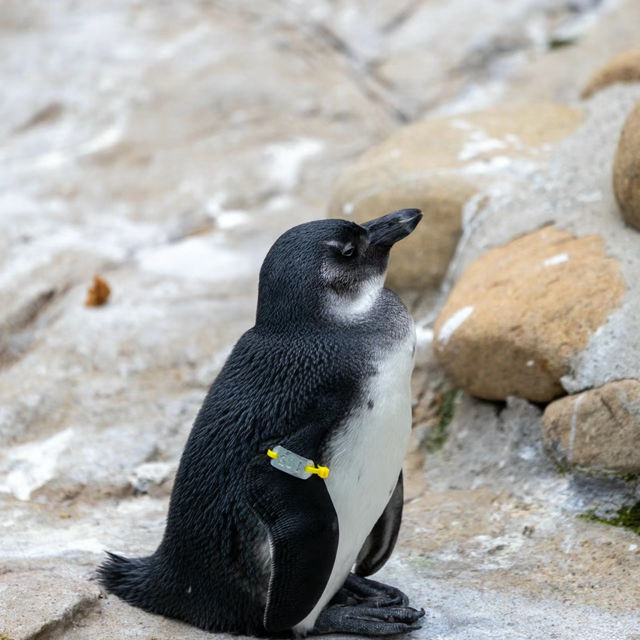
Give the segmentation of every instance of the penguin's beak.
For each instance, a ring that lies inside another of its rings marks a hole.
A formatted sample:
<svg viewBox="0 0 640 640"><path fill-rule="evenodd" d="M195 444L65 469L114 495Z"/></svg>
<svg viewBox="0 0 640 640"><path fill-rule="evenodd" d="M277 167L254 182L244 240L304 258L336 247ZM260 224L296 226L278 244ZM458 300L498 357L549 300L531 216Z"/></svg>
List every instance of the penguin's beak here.
<svg viewBox="0 0 640 640"><path fill-rule="evenodd" d="M395 243L409 235L416 227L422 218L422 212L418 209L402 209L362 224L361 226L365 228L368 232L370 245L385 246L390 247Z"/></svg>

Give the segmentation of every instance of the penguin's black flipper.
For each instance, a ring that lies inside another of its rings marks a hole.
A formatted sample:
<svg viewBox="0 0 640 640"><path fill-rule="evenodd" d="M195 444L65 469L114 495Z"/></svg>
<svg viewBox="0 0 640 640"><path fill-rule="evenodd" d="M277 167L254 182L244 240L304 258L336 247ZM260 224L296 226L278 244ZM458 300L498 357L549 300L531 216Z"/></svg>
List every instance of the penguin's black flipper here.
<svg viewBox="0 0 640 640"><path fill-rule="evenodd" d="M398 536L402 516L403 504L403 476L401 471L395 488L384 511L372 529L357 557L355 571L358 576L368 576L378 571L386 562L394 549Z"/></svg>
<svg viewBox="0 0 640 640"><path fill-rule="evenodd" d="M269 531L271 546L271 574L263 622L267 632L274 633L290 629L310 613L322 594L332 571L338 544L338 518L324 481L315 475L305 480L287 474L272 467L267 456L260 456L249 465L246 478L246 496L252 508Z"/></svg>

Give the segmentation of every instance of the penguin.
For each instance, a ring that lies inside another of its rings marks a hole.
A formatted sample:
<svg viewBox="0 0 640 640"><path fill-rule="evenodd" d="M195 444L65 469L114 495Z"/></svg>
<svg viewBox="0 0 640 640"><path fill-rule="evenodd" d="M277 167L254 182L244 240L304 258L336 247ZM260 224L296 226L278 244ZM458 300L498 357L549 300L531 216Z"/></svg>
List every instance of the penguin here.
<svg viewBox="0 0 640 640"><path fill-rule="evenodd" d="M410 607L403 591L367 578L385 564L396 544L403 506L402 464L411 432L411 378L416 340L412 318L399 298L383 285L391 247L413 231L423 216L418 209L402 209L360 225L348 220L328 219L297 225L281 235L270 249L261 267L255 325L239 339L205 398L183 452L172 491L164 535L157 550L150 556L130 559L111 553L97 570L102 587L134 606L215 632L228 632L265 637L333 633L385 636L417 629L424 611Z"/></svg>

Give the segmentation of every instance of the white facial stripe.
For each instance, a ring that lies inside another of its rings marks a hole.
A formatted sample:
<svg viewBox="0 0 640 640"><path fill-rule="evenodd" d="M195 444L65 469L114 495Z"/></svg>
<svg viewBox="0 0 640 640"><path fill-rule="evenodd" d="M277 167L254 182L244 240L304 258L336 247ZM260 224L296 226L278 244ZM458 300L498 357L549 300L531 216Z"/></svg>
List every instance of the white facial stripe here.
<svg viewBox="0 0 640 640"><path fill-rule="evenodd" d="M363 282L357 296L353 297L346 295L341 295L331 291L329 298L329 310L332 315L339 320L346 321L351 321L369 312L373 307L383 287L384 281L384 276L379 276Z"/></svg>

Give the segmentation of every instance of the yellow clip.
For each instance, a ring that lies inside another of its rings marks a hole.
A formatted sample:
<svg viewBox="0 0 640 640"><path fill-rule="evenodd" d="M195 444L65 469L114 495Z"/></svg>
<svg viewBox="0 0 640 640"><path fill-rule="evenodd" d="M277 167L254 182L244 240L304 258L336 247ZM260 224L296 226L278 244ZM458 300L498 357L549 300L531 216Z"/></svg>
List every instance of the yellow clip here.
<svg viewBox="0 0 640 640"><path fill-rule="evenodd" d="M278 454L270 449L268 449L267 453L268 457L272 458L273 459L278 459Z"/></svg>
<svg viewBox="0 0 640 640"><path fill-rule="evenodd" d="M320 478L325 479L329 476L329 468L327 467L319 465L315 467L307 466L304 467L304 471L309 472L307 473L317 474Z"/></svg>

